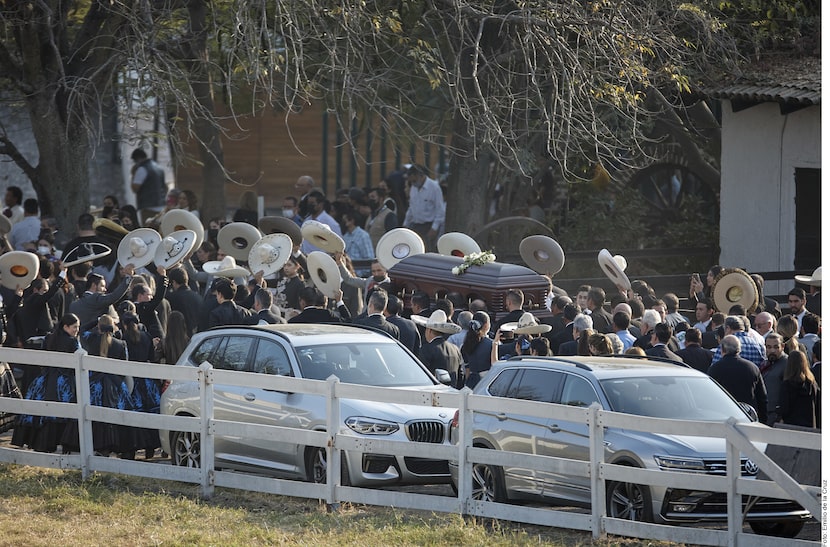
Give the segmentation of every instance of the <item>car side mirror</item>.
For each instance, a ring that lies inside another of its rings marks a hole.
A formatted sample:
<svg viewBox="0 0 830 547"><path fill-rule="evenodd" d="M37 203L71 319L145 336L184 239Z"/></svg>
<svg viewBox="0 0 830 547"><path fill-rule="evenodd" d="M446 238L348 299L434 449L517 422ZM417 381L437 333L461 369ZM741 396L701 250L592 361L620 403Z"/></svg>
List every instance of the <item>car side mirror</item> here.
<svg viewBox="0 0 830 547"><path fill-rule="evenodd" d="M443 369L436 369L434 373L436 377L441 384L448 385L452 385L452 379L450 374L447 370Z"/></svg>
<svg viewBox="0 0 830 547"><path fill-rule="evenodd" d="M753 422L758 422L759 418L756 409L751 405L745 402L738 402L740 406Z"/></svg>

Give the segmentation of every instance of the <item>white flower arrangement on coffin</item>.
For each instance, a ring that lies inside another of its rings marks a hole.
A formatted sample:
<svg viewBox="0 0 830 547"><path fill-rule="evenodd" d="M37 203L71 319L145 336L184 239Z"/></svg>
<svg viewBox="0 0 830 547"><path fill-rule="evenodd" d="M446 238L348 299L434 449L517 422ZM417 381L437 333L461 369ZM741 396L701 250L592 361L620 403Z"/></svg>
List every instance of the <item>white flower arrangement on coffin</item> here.
<svg viewBox="0 0 830 547"><path fill-rule="evenodd" d="M495 262L496 258L492 251L488 250L469 254L464 256L464 262L461 264L452 268L452 273L455 275L461 275L471 266L476 265L480 266L486 264Z"/></svg>

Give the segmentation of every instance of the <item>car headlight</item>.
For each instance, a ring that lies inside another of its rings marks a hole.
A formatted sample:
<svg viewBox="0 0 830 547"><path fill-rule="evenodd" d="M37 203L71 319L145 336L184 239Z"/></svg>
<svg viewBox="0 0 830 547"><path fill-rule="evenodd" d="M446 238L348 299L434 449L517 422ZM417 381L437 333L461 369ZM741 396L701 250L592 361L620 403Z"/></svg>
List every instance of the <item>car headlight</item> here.
<svg viewBox="0 0 830 547"><path fill-rule="evenodd" d="M357 433L368 435L389 435L398 431L399 427L397 423L380 419L364 417L350 417L345 420L345 425Z"/></svg>
<svg viewBox="0 0 830 547"><path fill-rule="evenodd" d="M693 471L706 471L705 463L702 459L655 455L654 458L660 468L665 469Z"/></svg>

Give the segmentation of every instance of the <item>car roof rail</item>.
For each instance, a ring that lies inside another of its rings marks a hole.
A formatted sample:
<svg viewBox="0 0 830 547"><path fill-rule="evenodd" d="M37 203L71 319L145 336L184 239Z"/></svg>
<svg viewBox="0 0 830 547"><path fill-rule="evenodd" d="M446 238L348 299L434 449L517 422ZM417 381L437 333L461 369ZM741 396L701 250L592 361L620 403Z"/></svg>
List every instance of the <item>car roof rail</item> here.
<svg viewBox="0 0 830 547"><path fill-rule="evenodd" d="M593 370L590 366L584 363L558 356L540 356L520 355L510 357L509 361L534 360L554 361L575 366L578 368L589 371Z"/></svg>
<svg viewBox="0 0 830 547"><path fill-rule="evenodd" d="M670 364L687 368L691 368L686 362L680 362L664 357L644 355L620 354L605 354L597 357L606 357L616 359L628 358Z"/></svg>

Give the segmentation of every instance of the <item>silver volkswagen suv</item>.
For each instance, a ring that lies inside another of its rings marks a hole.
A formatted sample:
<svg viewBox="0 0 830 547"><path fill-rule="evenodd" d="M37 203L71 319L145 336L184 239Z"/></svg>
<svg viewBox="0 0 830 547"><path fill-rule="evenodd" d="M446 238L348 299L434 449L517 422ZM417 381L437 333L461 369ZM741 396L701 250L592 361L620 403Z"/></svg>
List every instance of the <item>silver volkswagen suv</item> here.
<svg viewBox="0 0 830 547"><path fill-rule="evenodd" d="M334 375L343 382L403 390L454 391L438 380L399 342L379 332L355 326L337 325L290 324L243 327L219 327L194 335L176 366L196 367L207 360L214 368L263 375L273 375L322 380ZM360 437L447 444L449 422L456 409L341 399L341 431ZM214 385L214 415L218 419L325 431L326 426L326 400L323 396L226 385ZM326 479L326 452L324 448L303 446L289 441L268 441L238 437L216 437L215 442L215 467L320 482ZM444 460L346 451L343 455L343 483L355 486L442 483L449 483L448 461ZM199 387L197 382L173 381L161 396L161 414L200 416ZM176 465L199 467L201 458L199 434L161 430L161 445ZM445 371L435 371L447 383L450 375Z"/></svg>
<svg viewBox="0 0 830 547"><path fill-rule="evenodd" d="M597 401L604 410L675 420L722 421L734 418L740 422L751 422L750 414L711 378L691 368L653 360L616 356L612 357L521 357L497 363L474 389L476 395L513 398L586 407ZM726 476L726 445L724 439L658 434L609 427L604 437L606 462L650 469L660 469ZM473 446L581 460L589 460L588 425L558 419L554 409L547 418L501 413L475 412L473 426ZM612 517L665 523L708 521L727 521L726 494L655 486L648 486L608 481L606 494L607 514ZM476 463L473 467L473 494L476 499L505 502L515 500L543 500L562 505L591 506L590 479L521 468L500 467ZM795 537L811 514L793 501L761 498L749 504L744 500L746 519L757 533ZM756 476L759 468L750 460L742 458L743 476ZM458 466L451 461L450 469L455 485L458 480ZM457 444L457 428L451 427L451 441Z"/></svg>

